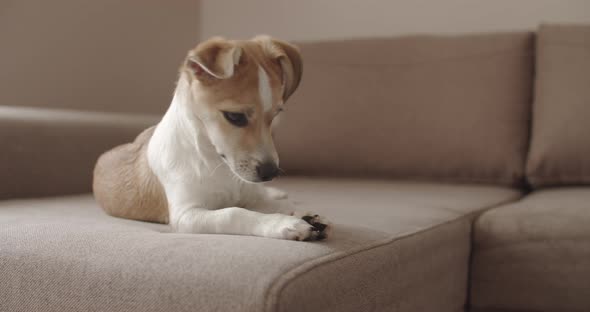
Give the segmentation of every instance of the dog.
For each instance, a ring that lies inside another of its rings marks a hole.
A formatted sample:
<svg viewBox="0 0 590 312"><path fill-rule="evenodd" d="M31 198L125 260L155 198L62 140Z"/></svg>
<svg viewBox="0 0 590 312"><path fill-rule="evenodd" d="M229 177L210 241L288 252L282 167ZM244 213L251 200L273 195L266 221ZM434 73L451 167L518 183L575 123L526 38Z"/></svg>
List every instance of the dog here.
<svg viewBox="0 0 590 312"><path fill-rule="evenodd" d="M280 239L304 241L325 239L332 228L324 218L312 213L298 213L286 199L285 192L263 185L280 174L279 161L271 133L278 123L286 101L298 87L302 73L302 60L299 50L292 44L265 36L258 36L250 40L229 40L217 37L202 42L189 52L179 71L179 77L171 104L159 124L140 133L134 142L116 147L100 156L94 169L93 190L97 202L110 215L129 219L170 224L177 233L195 233L247 235Z"/></svg>

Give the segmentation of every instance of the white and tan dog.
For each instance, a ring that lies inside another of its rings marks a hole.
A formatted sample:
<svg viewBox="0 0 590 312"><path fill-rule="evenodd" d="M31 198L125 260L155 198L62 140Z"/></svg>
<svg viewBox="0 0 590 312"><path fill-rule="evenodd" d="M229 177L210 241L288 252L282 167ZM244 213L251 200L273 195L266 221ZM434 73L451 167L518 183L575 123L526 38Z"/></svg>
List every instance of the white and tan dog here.
<svg viewBox="0 0 590 312"><path fill-rule="evenodd" d="M276 125L285 102L298 86L302 72L301 56L293 45L264 36L260 36L248 41L232 41L221 38L211 38L190 51L180 70L179 78L172 102L159 124L142 132L134 142L114 148L100 157L94 171L93 187L95 198L108 214L119 217L153 222L168 223L178 232L250 235L291 240L313 240L325 238L330 228L318 215L298 213L282 199L286 194L258 183L271 180L279 174L278 157L272 138L272 130Z"/></svg>

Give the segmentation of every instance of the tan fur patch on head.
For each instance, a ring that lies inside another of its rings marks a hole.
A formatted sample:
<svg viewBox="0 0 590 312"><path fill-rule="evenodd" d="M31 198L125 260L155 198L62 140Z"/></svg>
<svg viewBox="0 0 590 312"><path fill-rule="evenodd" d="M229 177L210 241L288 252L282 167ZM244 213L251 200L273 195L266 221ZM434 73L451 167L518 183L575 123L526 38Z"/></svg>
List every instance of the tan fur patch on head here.
<svg viewBox="0 0 590 312"><path fill-rule="evenodd" d="M282 103L283 85L282 70L280 63L265 51L263 45L255 41L226 41L240 51L240 56L233 68L231 76L223 79L211 75L203 74L195 75L193 70L187 66L186 70L191 73L192 79L197 79L202 86L203 96L206 103L216 105L216 109L235 111L240 111L264 115L263 119L272 119ZM213 63L215 68L222 68L212 56L206 58ZM223 43L222 47L216 47L213 49L219 51L229 49L227 45Z"/></svg>

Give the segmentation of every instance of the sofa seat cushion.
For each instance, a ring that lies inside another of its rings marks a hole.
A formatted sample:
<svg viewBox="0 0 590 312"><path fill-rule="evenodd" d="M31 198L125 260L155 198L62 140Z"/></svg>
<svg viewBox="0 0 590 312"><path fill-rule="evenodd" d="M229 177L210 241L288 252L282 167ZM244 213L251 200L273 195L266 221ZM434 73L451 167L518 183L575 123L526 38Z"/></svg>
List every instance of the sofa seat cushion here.
<svg viewBox="0 0 590 312"><path fill-rule="evenodd" d="M475 233L472 281L472 304L475 311L559 311L563 312L590 311L590 188L565 188L534 192L519 202L491 210L483 214L475 224Z"/></svg>
<svg viewBox="0 0 590 312"><path fill-rule="evenodd" d="M306 311L352 311L375 310L416 311L462 311L465 302L470 241L471 217L479 211L519 198L520 192L508 188L464 185L448 185L367 180L290 178L280 180L276 185L291 192L290 197L303 210L313 210L328 216L335 223L333 236L324 242L301 242L232 235L197 235L170 233L168 226L113 218L104 214L90 195L37 199L5 201L0 203L0 311Z"/></svg>

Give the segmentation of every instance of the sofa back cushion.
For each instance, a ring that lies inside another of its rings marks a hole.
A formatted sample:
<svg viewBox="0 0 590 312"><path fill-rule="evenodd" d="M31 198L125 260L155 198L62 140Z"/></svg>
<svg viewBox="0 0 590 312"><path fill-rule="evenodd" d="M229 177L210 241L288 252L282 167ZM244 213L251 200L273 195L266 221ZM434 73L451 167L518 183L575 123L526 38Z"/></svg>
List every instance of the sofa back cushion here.
<svg viewBox="0 0 590 312"><path fill-rule="evenodd" d="M542 25L540 29L537 42L537 50L535 92L535 102L533 108L532 141L527 166L527 178L534 187L556 185L590 183L590 26Z"/></svg>
<svg viewBox="0 0 590 312"><path fill-rule="evenodd" d="M144 129L156 123L159 118L151 115L104 113L67 110L0 106L0 199L38 197L91 192L94 165L101 154L117 145L130 142Z"/></svg>
<svg viewBox="0 0 590 312"><path fill-rule="evenodd" d="M533 35L528 33L455 36L420 36L391 39L378 39L307 43L300 44L304 61L304 72L301 87L287 104L283 122L277 131L277 143L281 158L281 165L288 174L362 175L463 182L478 182L509 185L519 184L523 179L528 137L528 126L532 89Z"/></svg>

